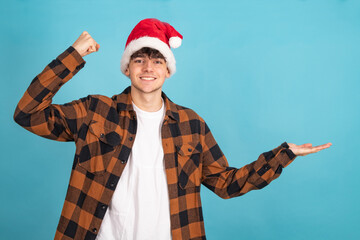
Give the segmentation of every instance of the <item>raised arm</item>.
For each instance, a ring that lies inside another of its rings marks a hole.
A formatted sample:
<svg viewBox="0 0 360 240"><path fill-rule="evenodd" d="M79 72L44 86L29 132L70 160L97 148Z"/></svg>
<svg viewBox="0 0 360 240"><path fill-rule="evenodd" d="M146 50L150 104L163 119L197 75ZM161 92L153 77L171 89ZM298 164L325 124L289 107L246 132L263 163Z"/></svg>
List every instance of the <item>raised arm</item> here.
<svg viewBox="0 0 360 240"><path fill-rule="evenodd" d="M89 97L61 105L56 104L52 104L52 99L61 86L71 79L86 63L82 57L99 49L99 45L95 42L87 32L83 32L72 46L67 49L49 64L45 68L40 74L35 77L19 102L15 110L14 119L17 123L26 129L40 136L60 141L74 141L79 124L86 116L88 106L90 101Z"/></svg>

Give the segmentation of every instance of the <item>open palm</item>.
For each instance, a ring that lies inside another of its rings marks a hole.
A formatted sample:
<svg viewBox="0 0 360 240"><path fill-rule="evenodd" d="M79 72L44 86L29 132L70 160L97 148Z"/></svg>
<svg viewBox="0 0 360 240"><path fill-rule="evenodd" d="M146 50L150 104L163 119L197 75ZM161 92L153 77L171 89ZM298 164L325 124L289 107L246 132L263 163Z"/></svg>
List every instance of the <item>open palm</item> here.
<svg viewBox="0 0 360 240"><path fill-rule="evenodd" d="M291 149L293 153L298 156L303 156L308 155L308 154L317 152L330 147L332 144L333 143L329 143L313 147L311 143L301 144L303 145L297 145L292 143L288 143L290 151Z"/></svg>

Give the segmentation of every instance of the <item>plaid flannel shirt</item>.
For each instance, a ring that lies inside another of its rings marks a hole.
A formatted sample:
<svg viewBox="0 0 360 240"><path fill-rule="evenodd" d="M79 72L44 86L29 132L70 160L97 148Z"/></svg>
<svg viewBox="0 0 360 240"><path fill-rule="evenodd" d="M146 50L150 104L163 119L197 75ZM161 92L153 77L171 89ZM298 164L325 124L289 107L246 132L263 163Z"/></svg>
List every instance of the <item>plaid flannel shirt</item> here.
<svg viewBox="0 0 360 240"><path fill-rule="evenodd" d="M136 115L132 107L130 86L120 94L111 98L100 95L90 95L84 98L61 105L52 104L52 98L62 85L70 80L86 63L76 50L71 46L45 67L40 74L35 77L19 102L14 114L15 121L24 128L43 137L60 141L75 141L76 150L66 197L54 239L95 239L118 182L125 167L136 136L137 122ZM205 239L205 234L200 195L200 187L201 183L222 198L226 199L242 195L251 190L263 188L279 176L283 168L292 162L296 156L285 142L271 151L261 154L257 160L239 169L230 167L204 120L192 110L172 103L163 92L162 95L167 109L161 131L170 205L170 215L172 239Z"/></svg>

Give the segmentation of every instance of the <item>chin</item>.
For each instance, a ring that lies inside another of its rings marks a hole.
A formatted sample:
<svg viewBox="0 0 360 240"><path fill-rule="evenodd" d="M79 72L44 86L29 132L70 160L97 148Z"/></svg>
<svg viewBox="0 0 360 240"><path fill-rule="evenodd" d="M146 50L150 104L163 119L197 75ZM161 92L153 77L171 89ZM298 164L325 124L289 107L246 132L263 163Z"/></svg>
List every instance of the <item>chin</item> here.
<svg viewBox="0 0 360 240"><path fill-rule="evenodd" d="M145 94L148 94L156 92L160 90L161 92L161 87L148 88L146 87L141 87L134 85L132 86L138 91Z"/></svg>

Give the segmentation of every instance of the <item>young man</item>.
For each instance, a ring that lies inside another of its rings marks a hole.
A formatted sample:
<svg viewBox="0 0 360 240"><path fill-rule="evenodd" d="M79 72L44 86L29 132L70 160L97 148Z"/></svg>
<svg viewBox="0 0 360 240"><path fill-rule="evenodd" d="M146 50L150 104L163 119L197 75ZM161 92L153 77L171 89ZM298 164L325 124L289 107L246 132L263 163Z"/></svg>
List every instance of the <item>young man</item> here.
<svg viewBox="0 0 360 240"><path fill-rule="evenodd" d="M99 50L99 46L87 32L83 32L73 45L51 62L32 82L17 106L14 116L15 121L26 129L38 135L60 141L75 141L76 151L67 193L56 234L54 239L205 239L205 235L200 196L200 183L224 199L239 196L253 189L261 189L279 176L283 168L292 162L296 156L302 156L319 151L330 146L330 143L315 147L310 144L297 145L284 142L276 148L260 155L258 160L239 169L229 167L228 162L217 144L204 120L192 110L175 104L162 91L163 82L175 72L175 59L170 48L180 46L182 37L171 25L155 19L145 19L136 26L129 36L121 62L121 71L131 79L131 86L125 89L122 93L111 98L99 95L91 95L76 101L61 105L51 103L52 98L62 85L72 78L86 64L82 57Z"/></svg>

